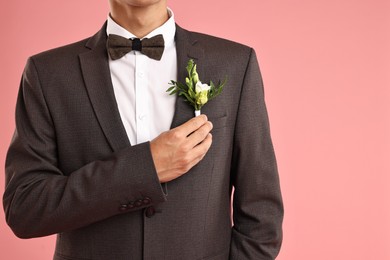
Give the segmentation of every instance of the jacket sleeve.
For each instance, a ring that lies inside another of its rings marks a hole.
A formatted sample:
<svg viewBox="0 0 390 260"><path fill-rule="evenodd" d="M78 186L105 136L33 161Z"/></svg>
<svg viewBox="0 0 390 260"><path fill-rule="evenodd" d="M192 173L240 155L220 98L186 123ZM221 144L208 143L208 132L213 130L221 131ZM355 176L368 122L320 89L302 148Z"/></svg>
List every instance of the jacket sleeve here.
<svg viewBox="0 0 390 260"><path fill-rule="evenodd" d="M51 119L50 111L46 105L39 78L33 59L30 58L23 74L18 97L16 111L16 130L7 155L6 164L6 185L3 202L7 223L18 237L25 238L44 236L79 228L115 215L141 209L154 204L164 202L166 198L159 182L151 154L149 143L132 146L113 153L101 160L91 162L68 175L61 172L57 155L56 130Z"/></svg>
<svg viewBox="0 0 390 260"><path fill-rule="evenodd" d="M233 154L232 181L234 187L233 208L233 223L230 253L230 260L237 260L250 259L265 260L275 259L279 252L282 240L282 229L283 207L276 162L271 138L267 113L264 98L263 85L255 52L251 50L250 56L242 88L235 130Z"/></svg>

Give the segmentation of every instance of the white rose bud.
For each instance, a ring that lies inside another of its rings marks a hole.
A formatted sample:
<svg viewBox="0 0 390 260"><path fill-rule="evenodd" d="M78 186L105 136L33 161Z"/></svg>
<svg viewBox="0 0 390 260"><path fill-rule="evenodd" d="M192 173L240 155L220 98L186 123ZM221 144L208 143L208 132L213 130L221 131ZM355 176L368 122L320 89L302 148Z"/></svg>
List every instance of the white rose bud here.
<svg viewBox="0 0 390 260"><path fill-rule="evenodd" d="M202 84L202 82L200 81L198 81L195 88L196 93L199 93L205 91L209 91L211 87L207 84Z"/></svg>

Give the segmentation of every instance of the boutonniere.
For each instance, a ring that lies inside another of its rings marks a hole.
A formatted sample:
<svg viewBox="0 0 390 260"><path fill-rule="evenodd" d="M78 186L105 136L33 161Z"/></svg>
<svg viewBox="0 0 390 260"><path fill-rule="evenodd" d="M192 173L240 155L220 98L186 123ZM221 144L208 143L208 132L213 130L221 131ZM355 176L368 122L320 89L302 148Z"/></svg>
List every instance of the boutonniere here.
<svg viewBox="0 0 390 260"><path fill-rule="evenodd" d="M196 65L191 58L188 62L186 69L187 69L188 75L185 80L185 84L173 80L168 84L172 86L168 88L167 91L171 95L178 93L179 96L183 96L187 102L194 107L195 111L195 116L201 115L201 109L208 101L213 99L221 93L223 88L227 81L227 76L224 81L216 85L211 81L209 85L202 83L196 70Z"/></svg>

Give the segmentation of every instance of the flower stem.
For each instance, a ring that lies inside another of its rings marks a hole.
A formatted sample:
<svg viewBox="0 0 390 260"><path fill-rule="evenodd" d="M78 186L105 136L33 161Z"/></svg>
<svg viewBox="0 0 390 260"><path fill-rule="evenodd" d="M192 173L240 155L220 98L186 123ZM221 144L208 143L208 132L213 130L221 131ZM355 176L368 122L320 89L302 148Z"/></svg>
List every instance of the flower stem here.
<svg viewBox="0 0 390 260"><path fill-rule="evenodd" d="M195 110L195 117L200 115L201 114L201 110Z"/></svg>

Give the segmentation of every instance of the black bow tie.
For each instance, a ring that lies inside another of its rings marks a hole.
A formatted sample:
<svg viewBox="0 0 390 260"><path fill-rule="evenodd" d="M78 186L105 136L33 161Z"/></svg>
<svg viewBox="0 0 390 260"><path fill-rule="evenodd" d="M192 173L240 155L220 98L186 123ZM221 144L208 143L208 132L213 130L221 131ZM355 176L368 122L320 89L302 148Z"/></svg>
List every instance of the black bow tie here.
<svg viewBox="0 0 390 260"><path fill-rule="evenodd" d="M164 39L162 35L157 35L151 38L145 38L141 41L139 38L129 39L113 34L109 34L107 42L107 47L110 57L114 60L118 59L122 57L132 50L139 51L149 57L156 60L160 60L162 56L164 49Z"/></svg>

